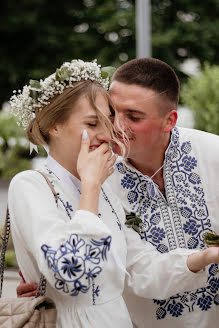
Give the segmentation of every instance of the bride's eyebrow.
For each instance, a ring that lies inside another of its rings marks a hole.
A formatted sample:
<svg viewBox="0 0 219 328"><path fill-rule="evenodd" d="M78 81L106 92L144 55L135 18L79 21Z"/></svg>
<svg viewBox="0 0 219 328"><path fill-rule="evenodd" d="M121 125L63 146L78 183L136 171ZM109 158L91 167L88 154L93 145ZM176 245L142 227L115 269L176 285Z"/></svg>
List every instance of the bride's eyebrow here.
<svg viewBox="0 0 219 328"><path fill-rule="evenodd" d="M91 114L93 115L88 115L83 118L85 119L98 119L97 115L95 115Z"/></svg>

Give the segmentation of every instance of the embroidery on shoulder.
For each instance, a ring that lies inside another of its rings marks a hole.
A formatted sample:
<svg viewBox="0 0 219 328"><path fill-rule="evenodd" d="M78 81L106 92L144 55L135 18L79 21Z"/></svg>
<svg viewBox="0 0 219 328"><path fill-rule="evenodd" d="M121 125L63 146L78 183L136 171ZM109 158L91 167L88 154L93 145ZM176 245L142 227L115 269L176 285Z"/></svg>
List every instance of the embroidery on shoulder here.
<svg viewBox="0 0 219 328"><path fill-rule="evenodd" d="M102 269L101 262L106 261L107 259L107 253L109 252L111 243L111 236L97 240L91 239L90 243L86 243L84 239L79 237L77 234L72 234L69 239L69 240L59 246L58 250L54 250L49 246L44 243L41 247L48 266L54 273L55 283L55 288L69 294L72 296L76 296L80 293L87 293L90 288L93 284L94 279L101 273Z"/></svg>

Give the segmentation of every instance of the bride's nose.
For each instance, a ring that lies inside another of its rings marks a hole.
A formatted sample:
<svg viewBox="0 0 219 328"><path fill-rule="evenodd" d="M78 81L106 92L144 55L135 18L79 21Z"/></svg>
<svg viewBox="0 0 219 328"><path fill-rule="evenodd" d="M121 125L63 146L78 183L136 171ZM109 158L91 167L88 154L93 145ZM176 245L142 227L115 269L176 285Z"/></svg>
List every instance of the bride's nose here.
<svg viewBox="0 0 219 328"><path fill-rule="evenodd" d="M110 132L106 129L108 128L101 127L96 136L96 138L97 138L99 142L103 143L104 142L108 142L106 143L110 142L111 138L110 136Z"/></svg>

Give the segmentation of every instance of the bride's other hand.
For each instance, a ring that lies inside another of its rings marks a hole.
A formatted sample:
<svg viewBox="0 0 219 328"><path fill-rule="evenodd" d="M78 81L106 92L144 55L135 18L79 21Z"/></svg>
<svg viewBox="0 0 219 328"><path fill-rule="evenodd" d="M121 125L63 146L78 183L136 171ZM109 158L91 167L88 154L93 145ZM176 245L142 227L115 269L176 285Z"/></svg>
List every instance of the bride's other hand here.
<svg viewBox="0 0 219 328"><path fill-rule="evenodd" d="M81 179L82 184L84 183L99 187L100 188L104 181L112 174L114 170L113 166L116 160L116 156L112 152L110 147L108 143L103 143L99 145L96 149L92 150L90 147L90 142L89 137L86 130L84 130L82 135L81 150L80 150L77 162L77 170L79 175Z"/></svg>

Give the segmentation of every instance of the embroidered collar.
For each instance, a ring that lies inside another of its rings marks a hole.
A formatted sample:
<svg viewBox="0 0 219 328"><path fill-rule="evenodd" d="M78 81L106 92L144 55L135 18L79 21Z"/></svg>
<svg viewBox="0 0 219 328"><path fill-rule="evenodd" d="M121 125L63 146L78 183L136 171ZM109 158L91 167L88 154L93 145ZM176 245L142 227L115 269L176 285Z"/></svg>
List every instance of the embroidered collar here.
<svg viewBox="0 0 219 328"><path fill-rule="evenodd" d="M47 158L46 162L46 166L53 172L62 180L63 180L65 184L69 187L78 199L80 198L81 186L81 181L78 179L67 170L61 165L50 155Z"/></svg>
<svg viewBox="0 0 219 328"><path fill-rule="evenodd" d="M158 197L159 193L159 187L150 177L146 175L144 175L133 166L128 160L121 157L118 157L118 162L122 163L124 170L125 171L138 173L147 182L148 188L148 195L151 199L156 198ZM179 144L179 132L177 127L174 127L171 132L170 141L168 146L165 152L165 157L163 167L165 168L167 161L168 161L177 156L177 152Z"/></svg>
<svg viewBox="0 0 219 328"><path fill-rule="evenodd" d="M128 173L134 174L132 173L137 173L138 177L139 175L143 178L142 179L146 181L147 185L148 192L148 196L151 198L157 198L159 194L159 188L157 184L148 176L143 174L139 171L130 163L125 159L121 157L118 157L117 164L116 163L117 168L122 165L123 168L122 169L123 173ZM119 170L121 171L121 167Z"/></svg>
<svg viewBox="0 0 219 328"><path fill-rule="evenodd" d="M165 152L165 158L164 162L165 162L172 159L177 156L177 152L179 145L179 131L177 127L175 126L172 130L171 132L170 141L168 146Z"/></svg>

